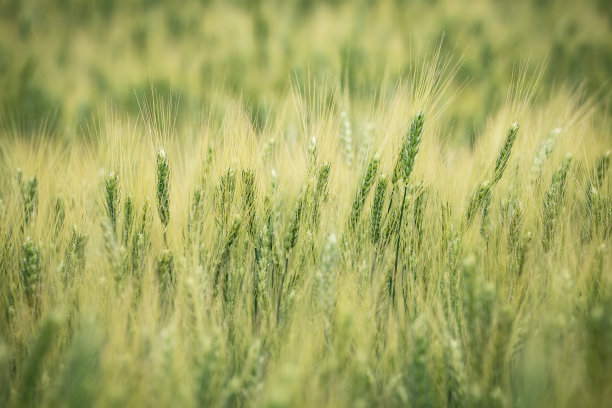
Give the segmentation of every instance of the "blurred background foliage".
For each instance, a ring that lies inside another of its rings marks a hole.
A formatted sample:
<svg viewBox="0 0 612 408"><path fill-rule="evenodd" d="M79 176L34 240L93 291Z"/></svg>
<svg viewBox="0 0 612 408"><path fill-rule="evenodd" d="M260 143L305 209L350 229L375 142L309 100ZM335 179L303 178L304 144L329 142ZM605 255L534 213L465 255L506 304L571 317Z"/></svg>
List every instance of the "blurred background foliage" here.
<svg viewBox="0 0 612 408"><path fill-rule="evenodd" d="M340 85L354 103L396 85L409 71L409 66L425 62L417 57L441 43L442 56L460 61L449 95L459 99L445 115L456 139L471 139L484 126L488 114L505 101L513 74L520 68L534 76L545 66L542 82L584 89L585 96L600 98L609 115L609 82L612 72L612 3L608 0L469 0L358 1L274 0L194 0L175 2L155 0L0 0L0 124L35 130L44 124L47 128L64 131L77 130L109 104L129 114L138 114L138 95L150 94L151 86L163 96L180 100L180 116L189 117L205 113L223 97L241 98L257 129L261 128L291 84L325 80Z"/></svg>

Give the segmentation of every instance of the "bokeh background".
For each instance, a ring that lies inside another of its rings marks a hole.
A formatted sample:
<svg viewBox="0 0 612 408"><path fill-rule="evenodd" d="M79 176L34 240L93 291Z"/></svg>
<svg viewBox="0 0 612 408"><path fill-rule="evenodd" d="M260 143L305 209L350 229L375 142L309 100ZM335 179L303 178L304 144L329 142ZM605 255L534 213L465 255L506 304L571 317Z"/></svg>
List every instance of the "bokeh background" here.
<svg viewBox="0 0 612 408"><path fill-rule="evenodd" d="M370 98L385 87L391 88L440 44L442 57L459 64L448 93L457 99L445 116L456 138L472 139L486 123L487 116L505 101L514 73L521 69L533 77L542 74L541 90L552 84L581 90L584 96L599 99L608 115L612 69L612 3L608 0L469 0L359 1L273 0L189 0L183 1L131 0L0 0L0 125L32 129L43 127L64 132L78 131L93 117L102 114L109 105L126 114L138 114L138 95L150 94L151 87L164 97L179 101L178 119L204 114L222 98L239 97L257 129L274 113L276 103L293 83L319 80L337 84L355 100Z"/></svg>

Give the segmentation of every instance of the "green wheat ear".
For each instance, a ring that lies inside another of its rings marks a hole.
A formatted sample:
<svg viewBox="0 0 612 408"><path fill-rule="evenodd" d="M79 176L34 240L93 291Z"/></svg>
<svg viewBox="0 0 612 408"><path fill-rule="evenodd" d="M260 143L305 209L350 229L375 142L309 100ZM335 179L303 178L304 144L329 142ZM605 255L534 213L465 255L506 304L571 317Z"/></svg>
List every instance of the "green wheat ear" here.
<svg viewBox="0 0 612 408"><path fill-rule="evenodd" d="M330 170L331 166L330 163L326 163L318 169L316 186L314 192L313 198L312 215L311 219L312 225L315 231L318 230L321 213L320 209L322 204L327 198L328 193L327 188L329 180Z"/></svg>
<svg viewBox="0 0 612 408"><path fill-rule="evenodd" d="M40 275L42 267L41 262L41 251L39 246L28 236L22 245L22 251L23 255L21 269L21 273L22 283L27 302L30 307L35 306L39 287Z"/></svg>
<svg viewBox="0 0 612 408"><path fill-rule="evenodd" d="M28 225L31 220L34 216L36 212L38 201L38 184L36 176L24 182L23 178L23 174L20 168L19 170L18 168L16 177L21 190L22 200L23 200L24 218L25 225Z"/></svg>
<svg viewBox="0 0 612 408"><path fill-rule="evenodd" d="M246 229L252 241L255 242L256 238L256 200L257 188L255 180L255 173L251 170L242 170L243 194L243 201L244 211L247 218L246 221Z"/></svg>
<svg viewBox="0 0 612 408"><path fill-rule="evenodd" d="M222 233L226 231L228 225L235 194L236 186L236 175L234 170L230 166L221 176L217 188L218 195L216 201L216 209L217 213L216 218L217 226Z"/></svg>
<svg viewBox="0 0 612 408"><path fill-rule="evenodd" d="M486 180L479 185L470 198L466 210L466 222L469 224L477 212L488 199L491 192L491 184Z"/></svg>
<svg viewBox="0 0 612 408"><path fill-rule="evenodd" d="M557 128L550 132L550 133L546 139L542 142L536 154L533 159L529 175L529 179L531 184L535 184L538 180L541 175L544 162L545 162L552 152L555 146L557 139L561 132L561 128Z"/></svg>
<svg viewBox="0 0 612 408"><path fill-rule="evenodd" d="M223 277L221 274L223 268L229 263L232 249L238 237L242 222L240 215L236 215L228 232L215 266L213 280L213 287L215 295L218 293L219 279L223 287L227 284L228 274L227 270L223 271Z"/></svg>
<svg viewBox="0 0 612 408"><path fill-rule="evenodd" d="M395 258L393 272L390 276L389 282L390 296L394 305L395 292L394 287L397 276L401 235L401 230L408 187L408 182L414 167L415 159L419 149L424 121L424 114L420 110L411 123L410 129L401 150L394 170L393 183L401 178L404 184L404 190L400 210L399 218L396 230L397 239L396 237Z"/></svg>
<svg viewBox="0 0 612 408"><path fill-rule="evenodd" d="M68 286L73 280L75 273L80 273L84 270L86 261L85 252L88 239L87 235L74 224L71 234L70 240L67 248L66 248L64 260L60 266L59 271L64 283L64 286Z"/></svg>
<svg viewBox="0 0 612 408"><path fill-rule="evenodd" d="M427 191L423 185L422 179L419 183L414 186L414 193L416 196L414 200L414 204L413 223L416 231L416 235L415 239L417 248L420 248L423 241L424 229L424 214L426 205L427 197Z"/></svg>
<svg viewBox="0 0 612 408"><path fill-rule="evenodd" d="M379 159L375 156L370 162L366 171L362 179L360 187L355 197L349 219L349 226L352 232L354 231L358 223L360 217L368 194L375 180L378 171L379 163Z"/></svg>
<svg viewBox="0 0 612 408"><path fill-rule="evenodd" d="M296 245L299 233L301 216L304 202L305 192L303 191L300 195L297 202L288 228L285 236L284 245L285 253L287 257L289 253Z"/></svg>
<svg viewBox="0 0 612 408"><path fill-rule="evenodd" d="M543 228L542 233L542 243L545 251L548 252L551 248L554 237L558 216L561 209L563 197L564 197L567 177L572 159L572 155L568 154L561 163L553 175L551 183L545 195L542 217Z"/></svg>
<svg viewBox="0 0 612 408"><path fill-rule="evenodd" d="M133 199L128 195L124 202L123 214L124 218L123 219L122 244L127 247L129 240L131 234L134 216L134 208Z"/></svg>
<svg viewBox="0 0 612 408"><path fill-rule="evenodd" d="M378 182L375 190L371 213L371 222L370 220L371 227L370 232L370 236L372 243L376 246L380 240L381 234L382 222L381 220L382 216L382 212L385 200L385 195L387 187L387 178L383 177Z"/></svg>
<svg viewBox="0 0 612 408"><path fill-rule="evenodd" d="M117 172L109 172L105 178L105 193L107 214L109 218L113 232L116 234L117 230L117 223L119 208L119 178Z"/></svg>
<svg viewBox="0 0 612 408"><path fill-rule="evenodd" d="M174 289L175 283L174 261L174 257L171 251L165 248L162 252L157 262L156 271L159 284L160 295L160 299L163 307L167 307L171 300Z"/></svg>
<svg viewBox="0 0 612 408"><path fill-rule="evenodd" d="M416 154L418 153L419 147L422 137L422 133L424 122L424 113L420 110L412 121L408 132L405 137L393 172L392 183L395 183L397 180L402 179L407 183L413 170L415 161Z"/></svg>
<svg viewBox="0 0 612 408"><path fill-rule="evenodd" d="M170 219L169 202L169 194L170 172L168 159L164 150L160 149L157 155L156 162L156 171L157 181L156 185L157 199L157 203L159 218L166 230Z"/></svg>
<svg viewBox="0 0 612 408"><path fill-rule="evenodd" d="M513 145L517 137L519 127L518 123L512 123L509 129L503 145L500 151L496 162L492 184L496 184L501 178L507 166L508 161L512 150Z"/></svg>

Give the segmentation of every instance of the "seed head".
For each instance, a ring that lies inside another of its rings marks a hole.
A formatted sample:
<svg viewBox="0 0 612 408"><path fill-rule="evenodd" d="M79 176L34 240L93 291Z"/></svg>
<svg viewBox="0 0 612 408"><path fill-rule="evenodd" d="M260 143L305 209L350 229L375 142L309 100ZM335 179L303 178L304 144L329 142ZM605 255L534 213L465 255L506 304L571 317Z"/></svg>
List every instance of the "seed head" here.
<svg viewBox="0 0 612 408"><path fill-rule="evenodd" d="M493 183L491 184L496 184L501 178L507 165L511 152L512 148L517 136L519 127L518 123L512 123L509 129L503 145L499 153L496 163L494 172Z"/></svg>
<svg viewBox="0 0 612 408"><path fill-rule="evenodd" d="M167 156L164 150L161 148L157 155L156 165L157 173L157 203L160 220L166 229L170 219L169 204L169 192L170 172L168 160Z"/></svg>
<svg viewBox="0 0 612 408"><path fill-rule="evenodd" d="M107 174L105 181L105 190L106 200L107 214L109 218L113 232L116 234L117 228L117 221L119 209L119 179L117 173L112 171Z"/></svg>
<svg viewBox="0 0 612 408"><path fill-rule="evenodd" d="M424 121L424 115L422 111L419 111L412 121L408 132L404 139L394 170L392 180L394 184L397 180L402 179L407 183L413 170L416 156L418 152L421 139Z"/></svg>
<svg viewBox="0 0 612 408"><path fill-rule="evenodd" d="M38 288L41 269L41 252L39 246L28 236L22 245L22 254L21 275L23 288L29 305L33 306L35 302L35 298Z"/></svg>
<svg viewBox="0 0 612 408"><path fill-rule="evenodd" d="M562 201L565 191L567 176L572 158L568 153L553 175L551 184L545 195L542 219L543 227L542 234L542 241L545 252L550 250L556 227L558 215L561 209Z"/></svg>
<svg viewBox="0 0 612 408"><path fill-rule="evenodd" d="M381 234L382 222L381 220L382 216L382 212L385 200L385 195L387 187L387 178L383 177L378 182L375 190L371 213L371 226L370 237L374 245L377 245L380 239Z"/></svg>
<svg viewBox="0 0 612 408"><path fill-rule="evenodd" d="M26 225L28 224L35 214L37 208L38 200L38 188L37 177L34 177L24 183L23 182L22 176L19 169L18 174L18 179L20 183L22 194L24 209L24 220Z"/></svg>
<svg viewBox="0 0 612 408"><path fill-rule="evenodd" d="M378 170L379 160L376 156L370 162L364 175L359 189L354 200L349 220L349 227L354 231L357 225L368 194L375 180Z"/></svg>

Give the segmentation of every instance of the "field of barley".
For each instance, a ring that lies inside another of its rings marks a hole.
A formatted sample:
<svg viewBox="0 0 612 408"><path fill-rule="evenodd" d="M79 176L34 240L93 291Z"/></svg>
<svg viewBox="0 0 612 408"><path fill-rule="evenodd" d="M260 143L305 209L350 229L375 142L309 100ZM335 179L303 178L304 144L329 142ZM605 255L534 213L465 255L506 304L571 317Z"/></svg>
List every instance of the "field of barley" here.
<svg viewBox="0 0 612 408"><path fill-rule="evenodd" d="M612 402L612 8L607 0L426 1L376 0L193 0L178 2L155 0L0 0L0 407L606 407Z"/></svg>

